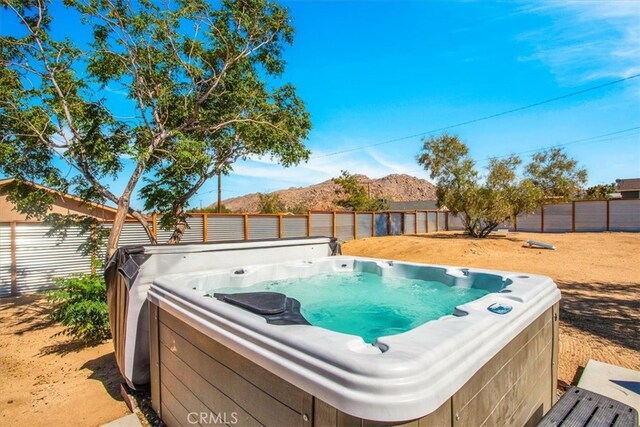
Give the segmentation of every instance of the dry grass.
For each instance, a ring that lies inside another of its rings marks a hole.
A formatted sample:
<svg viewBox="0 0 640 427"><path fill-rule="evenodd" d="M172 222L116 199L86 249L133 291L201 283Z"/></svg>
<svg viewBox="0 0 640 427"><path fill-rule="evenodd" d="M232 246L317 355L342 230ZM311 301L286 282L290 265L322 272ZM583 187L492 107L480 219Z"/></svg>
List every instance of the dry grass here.
<svg viewBox="0 0 640 427"><path fill-rule="evenodd" d="M436 234L371 238L348 242L342 247L345 254L411 261L543 274L553 278L562 290L561 310L559 378L570 384L590 358L640 371L640 233L575 233L559 234L511 233L506 237L496 237L485 239L472 239L454 231ZM530 239L541 241L555 245L558 250L531 249L524 243Z"/></svg>

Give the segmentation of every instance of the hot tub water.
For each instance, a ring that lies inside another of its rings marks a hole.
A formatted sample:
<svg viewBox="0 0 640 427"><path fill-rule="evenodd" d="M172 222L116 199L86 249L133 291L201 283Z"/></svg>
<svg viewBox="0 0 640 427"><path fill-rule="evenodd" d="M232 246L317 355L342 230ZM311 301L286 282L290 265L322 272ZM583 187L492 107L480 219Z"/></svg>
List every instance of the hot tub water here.
<svg viewBox="0 0 640 427"><path fill-rule="evenodd" d="M483 289L448 286L441 282L412 279L400 277L383 277L377 274L365 272L340 272L336 273L323 273L304 278L293 278L260 282L247 287L218 288L209 292L231 293L269 291L283 293L300 301L302 314L313 325L334 331L360 336L368 343L373 343L378 337L398 334L412 329L427 322L453 313L456 306L475 300L489 293Z"/></svg>

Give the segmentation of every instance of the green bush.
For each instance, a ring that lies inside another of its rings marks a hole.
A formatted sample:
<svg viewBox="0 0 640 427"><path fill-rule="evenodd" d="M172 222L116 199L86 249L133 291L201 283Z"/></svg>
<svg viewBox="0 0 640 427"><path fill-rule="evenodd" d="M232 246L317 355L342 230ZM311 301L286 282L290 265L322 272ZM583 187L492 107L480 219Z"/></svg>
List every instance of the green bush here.
<svg viewBox="0 0 640 427"><path fill-rule="evenodd" d="M64 334L86 342L100 342L110 338L110 333L106 295L106 286L103 278L100 274L92 273L90 274L75 274L65 278L54 279L59 288L48 292L48 299L54 306L50 315L52 319L61 323L66 327Z"/></svg>

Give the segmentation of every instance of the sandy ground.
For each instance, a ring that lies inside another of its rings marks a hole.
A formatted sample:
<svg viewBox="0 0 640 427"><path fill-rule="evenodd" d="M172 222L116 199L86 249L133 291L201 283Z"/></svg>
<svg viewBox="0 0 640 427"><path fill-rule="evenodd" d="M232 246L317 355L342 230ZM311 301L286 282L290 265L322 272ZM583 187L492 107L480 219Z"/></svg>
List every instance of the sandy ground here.
<svg viewBox="0 0 640 427"><path fill-rule="evenodd" d="M562 290L559 359L559 379L567 383L577 381L579 374L589 358L640 371L640 233L589 233L569 234L510 233L508 237L497 237L486 239L472 239L454 232L418 236L395 236L352 241L342 245L344 254L440 264L486 268L542 274L553 278ZM523 244L530 239L555 245L557 250L530 249Z"/></svg>
<svg viewBox="0 0 640 427"><path fill-rule="evenodd" d="M640 371L640 234L621 233L567 234L538 234L512 233L507 238L471 239L451 232L430 235L375 238L348 242L343 247L343 253L392 259L527 272L549 275L561 286L562 294L559 379L571 384L582 366L591 358ZM46 425L96 426L126 415L128 411L119 394L121 379L116 366L111 342L88 348L79 348L63 336L55 336L62 328L46 320L47 305L41 295L29 295L21 297L0 299L0 426ZM525 248L522 244L529 239L541 240L556 245L558 249L554 251Z"/></svg>
<svg viewBox="0 0 640 427"><path fill-rule="evenodd" d="M111 341L94 347L82 348L72 343L64 336L56 336L63 328L48 321L46 300L40 295L29 295L20 297L0 299L0 426L97 426L128 414L128 409L119 393L121 380L116 364Z"/></svg>

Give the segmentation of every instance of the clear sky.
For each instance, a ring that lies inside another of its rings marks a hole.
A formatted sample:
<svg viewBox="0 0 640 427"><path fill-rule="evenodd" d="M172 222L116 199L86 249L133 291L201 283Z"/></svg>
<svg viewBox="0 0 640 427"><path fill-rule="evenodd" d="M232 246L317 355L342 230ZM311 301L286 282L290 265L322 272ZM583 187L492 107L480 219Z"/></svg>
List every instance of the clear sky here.
<svg viewBox="0 0 640 427"><path fill-rule="evenodd" d="M223 178L223 199L257 191L265 192L317 183L338 175L342 169L376 178L392 173L404 173L428 179L428 174L415 162L421 146L421 135L440 135L432 130L496 114L579 91L640 73L640 1L556 1L549 2L399 1L287 1L296 33L294 44L285 50L286 70L280 81L293 83L311 115L313 127L306 144L312 151L311 161L285 170L266 158L237 162L231 175ZM560 144L589 171L589 185L612 182L617 178L640 177L640 78L633 79L506 115L448 129L465 140L481 168L489 157L521 152L526 163L532 151ZM212 179L192 200L192 206L207 205L216 200L216 180Z"/></svg>

